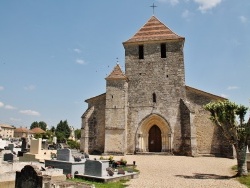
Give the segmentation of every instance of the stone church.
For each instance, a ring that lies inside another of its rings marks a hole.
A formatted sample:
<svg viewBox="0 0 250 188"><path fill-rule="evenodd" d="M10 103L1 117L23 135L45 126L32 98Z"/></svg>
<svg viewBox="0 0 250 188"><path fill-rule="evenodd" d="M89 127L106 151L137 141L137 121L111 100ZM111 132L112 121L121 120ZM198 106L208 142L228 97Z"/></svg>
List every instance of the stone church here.
<svg viewBox="0 0 250 188"><path fill-rule="evenodd" d="M153 15L140 30L131 38L123 43L125 51L125 72L123 72L118 63L114 68L112 72L106 77L106 92L97 96L85 100L88 104L88 109L82 114L81 143L81 150L87 153L112 154L120 155L141 153L158 152L163 152L190 156L205 155L232 156L232 147L225 141L221 132L209 119L209 114L202 106L211 101L224 100L226 99L189 86L185 84L184 53L183 52L185 38L178 35L160 21Z"/></svg>

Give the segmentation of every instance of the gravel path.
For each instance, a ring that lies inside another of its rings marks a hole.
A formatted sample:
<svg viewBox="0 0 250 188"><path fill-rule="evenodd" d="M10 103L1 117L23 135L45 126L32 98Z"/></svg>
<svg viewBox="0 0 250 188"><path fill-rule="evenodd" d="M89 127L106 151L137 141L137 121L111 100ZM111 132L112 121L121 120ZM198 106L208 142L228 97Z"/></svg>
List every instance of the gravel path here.
<svg viewBox="0 0 250 188"><path fill-rule="evenodd" d="M236 165L236 160L223 158L207 157L196 157L196 158L181 156L172 156L150 155L127 155L124 157L131 165L135 160L138 169L140 170L139 178L130 180L127 184L129 188L183 188L206 188L210 187L217 188L222 188L226 187L231 188L245 188L247 187L241 184L233 178L229 178L234 174L231 169L232 166ZM121 157L119 156L114 158L118 161Z"/></svg>

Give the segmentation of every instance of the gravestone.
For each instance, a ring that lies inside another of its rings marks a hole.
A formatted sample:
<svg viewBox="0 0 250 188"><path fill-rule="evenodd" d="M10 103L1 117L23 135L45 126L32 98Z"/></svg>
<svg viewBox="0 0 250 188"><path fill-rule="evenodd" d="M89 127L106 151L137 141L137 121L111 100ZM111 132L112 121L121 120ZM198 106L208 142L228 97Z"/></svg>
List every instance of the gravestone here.
<svg viewBox="0 0 250 188"><path fill-rule="evenodd" d="M21 171L17 171L16 173L15 188L42 188L43 184L43 179L42 174L38 168L38 167L30 165L26 165Z"/></svg>
<svg viewBox="0 0 250 188"><path fill-rule="evenodd" d="M110 167L109 167L105 170L107 170L109 176L113 176L114 174L114 172L112 168Z"/></svg>
<svg viewBox="0 0 250 188"><path fill-rule="evenodd" d="M125 173L124 169L120 168L118 170L118 174L126 175L125 174Z"/></svg>
<svg viewBox="0 0 250 188"><path fill-rule="evenodd" d="M57 150L57 160L66 161L70 161L70 162L74 161L74 158L72 157L71 150L67 148L65 149L61 149Z"/></svg>
<svg viewBox="0 0 250 188"><path fill-rule="evenodd" d="M14 157L15 156L11 153L5 153L3 156L3 161L13 161Z"/></svg>
<svg viewBox="0 0 250 188"><path fill-rule="evenodd" d="M36 139L32 139L31 141L30 148L30 153L33 154L39 154L39 153L41 150L41 145L42 139L40 138Z"/></svg>
<svg viewBox="0 0 250 188"><path fill-rule="evenodd" d="M21 147L21 151L27 151L28 146L27 148L28 143L27 145L27 139L23 137L22 139L21 137L22 142Z"/></svg>
<svg viewBox="0 0 250 188"><path fill-rule="evenodd" d="M27 145L27 139L23 137L22 139L21 137L22 142L21 147L21 151L18 151L18 157L23 156L24 153L27 153L27 147L28 143Z"/></svg>
<svg viewBox="0 0 250 188"><path fill-rule="evenodd" d="M107 172L106 170L109 166L109 160L86 160L85 165L85 175L96 176L100 177L107 176Z"/></svg>
<svg viewBox="0 0 250 188"><path fill-rule="evenodd" d="M14 144L12 143L8 145L9 149L9 151L10 149L12 153L14 149Z"/></svg>
<svg viewBox="0 0 250 188"><path fill-rule="evenodd" d="M3 148L7 146L7 141L5 140L0 139L0 149L5 149Z"/></svg>
<svg viewBox="0 0 250 188"><path fill-rule="evenodd" d="M53 143L56 144L57 144L57 137L54 136L53 139Z"/></svg>
<svg viewBox="0 0 250 188"><path fill-rule="evenodd" d="M49 145L47 139L42 139L42 149L46 149L47 150Z"/></svg>

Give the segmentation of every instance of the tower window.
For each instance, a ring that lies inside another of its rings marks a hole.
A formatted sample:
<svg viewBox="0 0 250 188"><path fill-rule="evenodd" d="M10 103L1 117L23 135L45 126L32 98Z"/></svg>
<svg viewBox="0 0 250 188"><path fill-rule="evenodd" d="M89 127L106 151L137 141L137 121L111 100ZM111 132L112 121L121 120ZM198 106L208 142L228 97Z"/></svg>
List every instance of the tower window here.
<svg viewBox="0 0 250 188"><path fill-rule="evenodd" d="M153 99L153 103L156 103L156 94L154 92L152 95Z"/></svg>
<svg viewBox="0 0 250 188"><path fill-rule="evenodd" d="M144 46L143 45L139 45L139 59L144 59Z"/></svg>
<svg viewBox="0 0 250 188"><path fill-rule="evenodd" d="M161 45L161 58L166 58L166 45L167 44L163 43Z"/></svg>

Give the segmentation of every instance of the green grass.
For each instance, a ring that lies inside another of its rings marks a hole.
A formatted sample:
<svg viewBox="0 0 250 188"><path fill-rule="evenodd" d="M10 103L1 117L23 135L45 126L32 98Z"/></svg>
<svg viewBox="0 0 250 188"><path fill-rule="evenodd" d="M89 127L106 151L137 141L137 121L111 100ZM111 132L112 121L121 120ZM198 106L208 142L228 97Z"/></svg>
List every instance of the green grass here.
<svg viewBox="0 0 250 188"><path fill-rule="evenodd" d="M250 188L250 176L248 175L249 176L238 177L237 180L241 183L245 185L249 188Z"/></svg>
<svg viewBox="0 0 250 188"><path fill-rule="evenodd" d="M96 188L124 188L128 186L124 184L129 180L123 180L116 182L103 183L91 181L80 179L76 179L78 178L70 180L69 181L79 182L83 182L87 184L91 184L90 185L94 184Z"/></svg>
<svg viewBox="0 0 250 188"><path fill-rule="evenodd" d="M236 179L242 184L246 185L248 188L250 188L250 175L246 176L238 177ZM234 173L237 173L237 165L233 166L231 169L236 172Z"/></svg>
<svg viewBox="0 0 250 188"><path fill-rule="evenodd" d="M124 188L128 186L128 185L125 184L130 180L121 180L117 182L112 182L104 183L92 181L82 179L78 178L76 178L74 179L69 180L67 181L81 182L92 185L94 184L96 188ZM133 172L139 172L139 170L132 166L131 167L129 166L124 166L119 168L123 168L126 171L130 169L133 169Z"/></svg>

